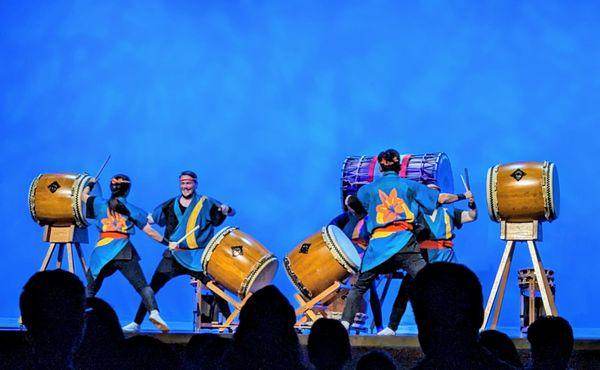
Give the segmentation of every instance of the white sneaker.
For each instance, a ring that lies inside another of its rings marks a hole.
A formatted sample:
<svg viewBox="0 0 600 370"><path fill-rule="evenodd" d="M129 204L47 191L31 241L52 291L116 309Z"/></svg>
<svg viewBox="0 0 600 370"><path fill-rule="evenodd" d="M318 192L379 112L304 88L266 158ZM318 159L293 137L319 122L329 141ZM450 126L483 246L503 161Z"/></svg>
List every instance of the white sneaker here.
<svg viewBox="0 0 600 370"><path fill-rule="evenodd" d="M346 330L348 330L350 326L349 322L345 321L341 321L342 324Z"/></svg>
<svg viewBox="0 0 600 370"><path fill-rule="evenodd" d="M378 336L394 336L396 335L395 331L388 327L386 327L386 328L382 330L377 333Z"/></svg>
<svg viewBox="0 0 600 370"><path fill-rule="evenodd" d="M160 317L158 310L152 310L149 316L149 320L160 330L164 333L166 333L170 330L168 326L164 320Z"/></svg>
<svg viewBox="0 0 600 370"><path fill-rule="evenodd" d="M140 325L134 322L130 322L132 323L126 325L122 327L122 331L125 333L138 333L140 330Z"/></svg>

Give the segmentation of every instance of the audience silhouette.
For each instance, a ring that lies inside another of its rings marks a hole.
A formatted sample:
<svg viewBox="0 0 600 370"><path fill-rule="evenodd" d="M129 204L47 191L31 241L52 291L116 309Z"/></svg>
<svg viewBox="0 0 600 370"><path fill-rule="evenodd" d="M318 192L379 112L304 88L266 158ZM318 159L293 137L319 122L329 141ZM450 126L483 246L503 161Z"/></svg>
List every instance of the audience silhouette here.
<svg viewBox="0 0 600 370"><path fill-rule="evenodd" d="M369 352L361 357L357 364L356 370L394 370L397 368L393 360L389 354L383 351L378 350L374 350Z"/></svg>
<svg viewBox="0 0 600 370"><path fill-rule="evenodd" d="M25 285L20 296L20 307L23 323L27 329L29 338L31 342L31 352L27 359L28 363L23 367L38 369L68 369L73 367L73 360L74 352L79 345L82 336L85 295L84 286L76 275L62 270L46 270L34 274Z"/></svg>
<svg viewBox="0 0 600 370"><path fill-rule="evenodd" d="M304 368L302 363L298 337L294 328L295 318L295 311L285 296L272 284L259 290L251 296L241 310L239 320L239 325L234 335L232 346L223 358L228 368L233 369L299 369Z"/></svg>
<svg viewBox="0 0 600 370"><path fill-rule="evenodd" d="M496 330L487 330L480 333L479 343L496 357L501 360L513 366L520 368L523 366L515 345L511 339L505 334Z"/></svg>
<svg viewBox="0 0 600 370"><path fill-rule="evenodd" d="M483 298L481 285L475 274L463 265L440 262L428 265L419 272L411 286L409 295L418 329L418 338L425 357L416 368L421 369L509 369L513 367L494 357L478 343L478 333L483 321Z"/></svg>
<svg viewBox="0 0 600 370"><path fill-rule="evenodd" d="M568 321L561 317L554 317L548 316L537 319L529 326L527 337L531 347L531 362L528 368L535 369L567 369L574 344L574 338L572 329Z"/></svg>
<svg viewBox="0 0 600 370"><path fill-rule="evenodd" d="M232 342L230 339L221 337L215 334L210 333L194 334L186 346L185 357L183 367L186 370L208 369L215 370L221 368L221 358Z"/></svg>
<svg viewBox="0 0 600 370"><path fill-rule="evenodd" d="M75 356L75 364L78 369L98 369L117 368L122 360L122 355L121 351L125 340L118 318L114 310L108 303L101 299L96 297L88 297L86 300L86 306L84 316L85 323L81 345Z"/></svg>
<svg viewBox="0 0 600 370"><path fill-rule="evenodd" d="M315 321L309 333L307 348L310 361L317 369L342 369L345 363L351 359L351 350L348 333L339 320L322 318Z"/></svg>

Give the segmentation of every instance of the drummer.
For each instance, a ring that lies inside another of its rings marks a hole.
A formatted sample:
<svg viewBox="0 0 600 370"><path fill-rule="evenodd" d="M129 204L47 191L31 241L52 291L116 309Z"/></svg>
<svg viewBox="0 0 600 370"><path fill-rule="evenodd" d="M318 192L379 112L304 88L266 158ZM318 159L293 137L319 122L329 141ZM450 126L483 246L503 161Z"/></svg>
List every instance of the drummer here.
<svg viewBox="0 0 600 370"><path fill-rule="evenodd" d="M96 219L96 225L100 233L100 238L92 252L89 269L85 272L88 278L88 285L86 289L87 296L95 296L100 289L105 278L119 270L141 296L143 304L142 309L150 312L150 320L159 330L166 332L170 330L159 314L158 308L153 291L148 285L139 263L139 256L129 238L135 231L134 226L138 227L151 237L159 242L164 238L149 225L144 211L130 203L126 199L131 186L130 178L122 173L112 177L110 185L111 197L107 200L89 195L91 184L86 187L82 195L82 199L86 204L86 218ZM96 181L92 179L92 184Z"/></svg>
<svg viewBox="0 0 600 370"><path fill-rule="evenodd" d="M359 252L364 252L368 244L368 236L360 232L364 230L364 219L367 213L358 199L355 195L348 195L344 202L345 211L333 219L329 224L339 227L344 233L354 244L359 246ZM376 288L376 283L374 280L369 289L369 301L375 325L378 331L382 330L382 316L380 303Z"/></svg>
<svg viewBox="0 0 600 370"><path fill-rule="evenodd" d="M179 186L181 194L168 200L156 207L148 217L148 223L165 227L163 244L168 246L151 279L150 286L156 293L169 281L175 277L183 275L191 276L206 284L210 280L202 271L201 257L204 249L214 234L215 227L221 225L227 217L235 215L235 210L231 207L207 196L202 196L197 193L197 175L192 171L183 171L179 176ZM140 326L144 319L146 312L141 302L133 322L123 327L123 332L139 332ZM215 296L215 300L223 316L230 316L230 310L227 302L220 297ZM196 226L200 226L197 231L186 238L178 246L175 241L181 239Z"/></svg>
<svg viewBox="0 0 600 370"><path fill-rule="evenodd" d="M401 178L398 174L400 170L400 157L398 152L392 148L378 154L378 161L382 176L371 183L364 186L359 190L357 195L359 200L367 212L366 228L370 235L369 246L364 255L358 279L352 288L347 298L345 307L342 317L342 323L347 329L359 307L361 298L379 274L391 273L403 267L413 278L426 263L419 251L419 247L412 230L420 206L428 215L433 212L438 204L448 204L471 196L470 192L458 195L439 193L417 182Z"/></svg>
<svg viewBox="0 0 600 370"><path fill-rule="evenodd" d="M463 224L472 222L477 219L477 210L473 195L467 198L469 210L464 210L450 206L438 206L431 215L427 215L420 211L417 222L422 228L416 237L422 252L429 263L442 262L458 263L453 246L453 241L455 237L454 230L461 228ZM396 309L392 311L389 322L388 327L377 334L381 335L394 335L399 325L408 303L408 292L413 278L408 274L402 281L394 305ZM438 192L442 191L438 185L431 183L426 186Z"/></svg>

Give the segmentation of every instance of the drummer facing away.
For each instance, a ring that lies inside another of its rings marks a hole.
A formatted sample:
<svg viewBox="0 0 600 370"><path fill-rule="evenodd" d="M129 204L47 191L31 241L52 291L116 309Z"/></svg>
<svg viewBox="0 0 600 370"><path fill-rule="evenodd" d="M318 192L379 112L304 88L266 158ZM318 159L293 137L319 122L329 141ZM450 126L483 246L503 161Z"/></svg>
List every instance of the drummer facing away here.
<svg viewBox="0 0 600 370"><path fill-rule="evenodd" d="M367 210L366 227L370 237L369 246L363 257L361 268L358 278L348 295L342 318L342 324L348 328L358 309L362 297L376 277L381 274L392 273L401 268L406 270L413 278L427 264L420 253L420 249L413 232L413 228L419 208L428 214L432 213L439 204L449 204L472 196L470 192L458 195L444 193L440 193L417 182L399 177L400 167L400 155L395 149L388 149L378 154L378 162L383 176L364 186L358 191L357 196L363 207ZM398 308L394 306L392 311Z"/></svg>
<svg viewBox="0 0 600 370"><path fill-rule="evenodd" d="M134 205L128 202L126 198L131 188L131 180L127 175L118 174L112 177L110 185L111 196L108 200L88 195L93 185L88 185L85 189L82 197L86 204L86 217L94 219L99 232L100 239L96 244L91 254L90 265L86 274L88 278L88 284L86 291L88 297L94 297L102 286L104 279L119 270L140 295L142 299L144 311L150 311L150 321L159 329L165 333L170 329L160 316L153 291L149 286L139 263L140 258L134 246L130 241L130 236L135 233L135 227L139 228L152 238L159 242L164 238L152 228L146 218L147 213ZM93 179L92 184L97 180Z"/></svg>
<svg viewBox="0 0 600 370"><path fill-rule="evenodd" d="M166 201L156 207L152 213L147 216L149 223L165 227L164 237L162 243L168 246L151 279L150 288L156 293L172 279L178 276L185 275L191 276L206 284L209 280L202 270L201 258L205 247L214 235L215 227L221 225L227 217L235 215L234 209L210 197L197 194L197 175L192 171L183 171L179 177L179 186L181 194ZM123 327L124 332L138 332L146 314L143 303L140 303L138 310L133 322ZM230 311L227 302L220 297L215 295L215 300L223 316L230 316ZM184 239L182 243L177 245L176 241L182 238L196 226L200 226L198 230Z"/></svg>

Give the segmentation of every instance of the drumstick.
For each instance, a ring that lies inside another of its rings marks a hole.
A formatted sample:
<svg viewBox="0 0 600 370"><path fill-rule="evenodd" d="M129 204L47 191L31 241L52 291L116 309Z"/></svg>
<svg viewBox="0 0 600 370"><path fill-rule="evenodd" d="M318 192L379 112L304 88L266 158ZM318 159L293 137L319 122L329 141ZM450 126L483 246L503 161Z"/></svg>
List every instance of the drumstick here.
<svg viewBox="0 0 600 370"><path fill-rule="evenodd" d="M100 175L109 161L111 157L110 153L107 158L101 167L97 174L94 178L97 181Z"/></svg>
<svg viewBox="0 0 600 370"><path fill-rule="evenodd" d="M467 186L469 189L470 191L470 182L468 170L466 167L464 170L464 175Z"/></svg>
<svg viewBox="0 0 600 370"><path fill-rule="evenodd" d="M466 182L465 179L462 174L460 176L466 191L470 191Z"/></svg>
<svg viewBox="0 0 600 370"><path fill-rule="evenodd" d="M194 228L187 233L180 239L175 243L178 245L183 242L186 238L197 230L199 229L199 225L196 225Z"/></svg>

